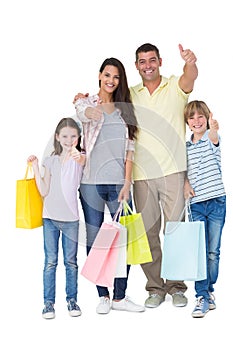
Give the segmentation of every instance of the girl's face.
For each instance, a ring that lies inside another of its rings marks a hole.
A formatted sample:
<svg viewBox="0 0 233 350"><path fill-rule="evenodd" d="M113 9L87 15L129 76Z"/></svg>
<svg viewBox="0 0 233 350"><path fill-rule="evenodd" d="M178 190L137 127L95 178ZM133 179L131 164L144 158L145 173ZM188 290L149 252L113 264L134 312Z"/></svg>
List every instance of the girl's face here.
<svg viewBox="0 0 233 350"><path fill-rule="evenodd" d="M119 72L117 67L111 65L107 65L102 72L103 73L99 73L100 86L101 90L106 91L104 92L112 94L117 88L119 84L120 80Z"/></svg>
<svg viewBox="0 0 233 350"><path fill-rule="evenodd" d="M187 122L189 127L191 131L195 134L203 135L207 129L207 119L204 115L197 112L194 112L196 113L192 116L188 118Z"/></svg>
<svg viewBox="0 0 233 350"><path fill-rule="evenodd" d="M63 151L70 151L72 147L77 145L79 136L77 129L67 126L67 127L62 128L59 133L60 134L56 134L56 138L59 143L60 141L61 148L62 146Z"/></svg>

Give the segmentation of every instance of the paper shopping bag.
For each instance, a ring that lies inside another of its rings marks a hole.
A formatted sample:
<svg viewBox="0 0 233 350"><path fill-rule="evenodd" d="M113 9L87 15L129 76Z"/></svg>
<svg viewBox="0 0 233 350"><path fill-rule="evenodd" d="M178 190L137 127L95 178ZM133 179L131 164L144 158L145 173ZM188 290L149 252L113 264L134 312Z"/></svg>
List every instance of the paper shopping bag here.
<svg viewBox="0 0 233 350"><path fill-rule="evenodd" d="M141 213L133 213L126 201L123 205L125 215L121 216L119 222L127 228L127 264L133 265L146 263L152 261L152 257L147 236L146 232Z"/></svg>
<svg viewBox="0 0 233 350"><path fill-rule="evenodd" d="M28 178L30 172L32 172L32 165L28 164L25 175L24 179L16 181L16 228L20 228L29 229L36 228L42 226L42 215L43 201L41 196L37 188L36 184L35 177L31 178Z"/></svg>
<svg viewBox="0 0 233 350"><path fill-rule="evenodd" d="M113 286L117 264L118 256L118 248L117 250L119 239L119 228L118 228L112 224L103 223L99 231L88 255L81 271L81 274L86 278L97 285L109 287Z"/></svg>
<svg viewBox="0 0 233 350"><path fill-rule="evenodd" d="M204 222L198 221L191 222L167 222L166 224L163 247L161 269L161 277L170 280L183 280L192 281L205 280L207 267L206 264L206 255L205 232Z"/></svg>
<svg viewBox="0 0 233 350"><path fill-rule="evenodd" d="M128 277L127 276L127 231L126 227L122 225L118 222L113 221L111 224L119 230L119 239L116 248L118 252L118 256L117 260L116 269L114 276L118 278Z"/></svg>

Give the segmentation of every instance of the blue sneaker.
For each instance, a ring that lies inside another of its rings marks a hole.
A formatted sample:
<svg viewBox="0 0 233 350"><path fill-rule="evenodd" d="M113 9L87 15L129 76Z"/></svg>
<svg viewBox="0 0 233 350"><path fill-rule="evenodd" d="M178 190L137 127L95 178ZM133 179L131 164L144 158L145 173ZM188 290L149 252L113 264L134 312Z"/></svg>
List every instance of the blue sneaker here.
<svg viewBox="0 0 233 350"><path fill-rule="evenodd" d="M51 319L55 318L55 312L54 305L51 301L47 301L44 306L44 308L42 312L42 317L46 319Z"/></svg>
<svg viewBox="0 0 233 350"><path fill-rule="evenodd" d="M201 318L205 316L205 315L209 310L209 301L203 298L205 297L201 296L196 299L196 305L192 313L192 317L197 318Z"/></svg>
<svg viewBox="0 0 233 350"><path fill-rule="evenodd" d="M81 315L81 311L79 306L77 304L75 299L70 299L68 302L67 308L68 306L69 315L72 317L76 317Z"/></svg>
<svg viewBox="0 0 233 350"><path fill-rule="evenodd" d="M209 293L209 297L210 295L209 300L209 310L213 310L216 309L215 297L214 296L212 293Z"/></svg>

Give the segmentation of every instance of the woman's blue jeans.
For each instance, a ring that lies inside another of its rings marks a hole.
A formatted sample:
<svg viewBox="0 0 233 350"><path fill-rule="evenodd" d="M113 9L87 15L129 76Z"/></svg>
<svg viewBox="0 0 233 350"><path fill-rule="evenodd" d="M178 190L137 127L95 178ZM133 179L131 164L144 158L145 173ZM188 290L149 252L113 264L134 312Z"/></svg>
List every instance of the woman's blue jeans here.
<svg viewBox="0 0 233 350"><path fill-rule="evenodd" d="M44 291L44 303L50 300L53 304L55 303L56 285L56 271L58 262L59 240L60 234L62 234L62 243L64 262L66 273L66 300L75 299L77 302L78 280L78 267L77 263L78 239L79 221L69 222L57 221L49 219L43 219L44 250L45 256L43 275Z"/></svg>
<svg viewBox="0 0 233 350"><path fill-rule="evenodd" d="M87 236L87 254L88 254L94 241L101 226L104 220L105 210L105 206L107 206L112 217L113 217L119 207L118 196L121 189L123 185L97 185L81 184L80 189L80 198L84 214ZM120 300L124 298L127 286L128 277L124 278L115 278L114 281L113 299ZM97 286L97 290L100 297L105 296L109 296L109 292L107 287L101 286ZM130 267L128 264L127 269L127 277L129 272ZM130 200L130 205L132 208L132 203Z"/></svg>
<svg viewBox="0 0 233 350"><path fill-rule="evenodd" d="M207 266L207 279L200 281L195 281L196 297L203 296L207 301L209 298L209 293L214 292L214 285L216 282L218 277L219 269L220 252L222 231L225 222L226 210L226 196L223 196L215 198L209 200L197 203L191 204L191 212L193 221L204 221L205 225L206 248Z"/></svg>

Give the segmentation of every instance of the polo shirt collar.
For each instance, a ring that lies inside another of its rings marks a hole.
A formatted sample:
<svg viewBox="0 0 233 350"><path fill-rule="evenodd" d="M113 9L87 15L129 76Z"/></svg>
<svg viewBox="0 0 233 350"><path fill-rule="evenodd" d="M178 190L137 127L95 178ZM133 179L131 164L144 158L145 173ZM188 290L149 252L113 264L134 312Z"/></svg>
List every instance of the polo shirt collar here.
<svg viewBox="0 0 233 350"><path fill-rule="evenodd" d="M160 84L156 90L163 87L167 84L168 80L169 79L163 76L161 76L161 80ZM144 86L142 81L139 85L138 83L138 92L141 92L144 88L145 90L145 86Z"/></svg>
<svg viewBox="0 0 233 350"><path fill-rule="evenodd" d="M208 136L209 130L206 130L206 131L202 137L197 143L204 142L208 139ZM194 144L192 140L193 138L193 133L190 138L191 139L187 141L187 145L190 146L193 144Z"/></svg>

